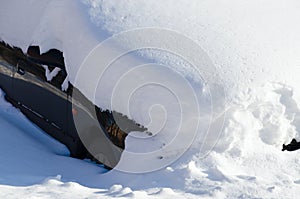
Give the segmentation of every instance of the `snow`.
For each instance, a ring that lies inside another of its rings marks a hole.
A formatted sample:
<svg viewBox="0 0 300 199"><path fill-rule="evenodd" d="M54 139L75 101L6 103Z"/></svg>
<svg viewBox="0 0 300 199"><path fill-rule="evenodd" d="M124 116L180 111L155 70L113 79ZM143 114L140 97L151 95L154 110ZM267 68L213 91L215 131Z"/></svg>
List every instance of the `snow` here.
<svg viewBox="0 0 300 199"><path fill-rule="evenodd" d="M49 69L47 65L42 65L42 66L45 70L45 76L47 80L47 81L51 81L61 70L60 68L56 67L51 71Z"/></svg>
<svg viewBox="0 0 300 199"><path fill-rule="evenodd" d="M299 152L281 152L281 144L290 142L292 138L300 139L300 92L298 75L300 71L300 29L298 25L300 3L295 0L264 0L242 1L238 0L184 1L167 0L160 2L151 0L121 1L90 0L76 1L42 0L18 1L13 0L0 6L0 39L19 47L25 52L29 45L38 45L43 53L54 47L63 51L69 80L82 90L87 96L102 108L117 110L147 126L153 135L132 132L126 141L126 149L117 168L108 172L100 166L86 160L82 161L70 158L65 147L53 140L32 124L18 111L1 98L0 105L0 149L0 198L18 198L22 196L28 198L113 198L258 198L296 198L299 193L300 179ZM45 73L50 79L55 74Z"/></svg>

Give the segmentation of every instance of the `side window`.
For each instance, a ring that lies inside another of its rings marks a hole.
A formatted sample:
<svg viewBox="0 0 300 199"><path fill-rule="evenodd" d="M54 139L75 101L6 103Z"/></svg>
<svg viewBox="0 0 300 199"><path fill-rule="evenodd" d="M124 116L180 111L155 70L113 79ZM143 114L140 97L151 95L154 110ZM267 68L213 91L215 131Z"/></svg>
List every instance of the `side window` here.
<svg viewBox="0 0 300 199"><path fill-rule="evenodd" d="M14 71L14 66L8 63L1 55L1 52L0 54L0 65L4 66L6 69L6 71L7 69L10 70L5 72L8 74L8 73L11 74L12 74L13 69ZM0 71L5 70L5 69L1 68L0 67Z"/></svg>
<svg viewBox="0 0 300 199"><path fill-rule="evenodd" d="M64 91L63 86L64 83L67 77L67 74L65 70L58 67L49 66L45 65L42 65L42 66L45 70L45 76L47 81L52 85L59 89Z"/></svg>
<svg viewBox="0 0 300 199"><path fill-rule="evenodd" d="M62 52L56 49L50 49L50 50L46 52L41 54L39 46L30 46L27 51L27 55L29 59L30 60L36 63L42 67L44 71L44 75L47 82L59 89L63 91L67 92L68 87L67 74L64 63L64 59L63 54Z"/></svg>
<svg viewBox="0 0 300 199"><path fill-rule="evenodd" d="M5 62L12 66L16 66L17 62L18 62L18 58L13 51L13 48L9 46L2 42L0 42L0 60L4 60L2 61Z"/></svg>
<svg viewBox="0 0 300 199"><path fill-rule="evenodd" d="M17 64L17 70L16 68L18 74L24 75L26 73L33 74L34 76L42 81L46 81L46 79L44 75L45 71L42 67L36 64L23 59L20 59Z"/></svg>

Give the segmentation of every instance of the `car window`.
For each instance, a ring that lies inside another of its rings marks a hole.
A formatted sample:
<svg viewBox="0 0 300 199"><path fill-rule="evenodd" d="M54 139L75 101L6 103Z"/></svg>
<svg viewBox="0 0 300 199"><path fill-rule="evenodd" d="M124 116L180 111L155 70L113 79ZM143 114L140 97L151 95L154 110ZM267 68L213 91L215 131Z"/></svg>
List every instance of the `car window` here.
<svg viewBox="0 0 300 199"><path fill-rule="evenodd" d="M0 59L2 59L8 63L13 66L16 66L17 63L19 58L15 54L17 53L15 53L13 48L9 46L2 42L1 41L0 50L0 54L2 58Z"/></svg>
<svg viewBox="0 0 300 199"><path fill-rule="evenodd" d="M50 50L46 52L41 54L39 46L30 46L27 51L27 54L28 60L35 63L42 68L43 74L46 81L57 88L64 91L65 92L63 87L65 87L64 83L67 77L67 73L65 68L64 61L63 53L60 51L56 49L50 49Z"/></svg>
<svg viewBox="0 0 300 199"><path fill-rule="evenodd" d="M43 81L46 81L46 79L44 75L45 71L45 69L39 65L38 65L34 63L24 59L20 59L17 64L18 70L21 69L25 71L25 73L30 73L37 77L39 79Z"/></svg>
<svg viewBox="0 0 300 199"><path fill-rule="evenodd" d="M65 80L67 76L67 75L66 71L60 68L51 66L47 66L47 67L46 71L48 69L51 77L51 81L49 78L48 81L48 82L56 87L61 90L62 90L62 85ZM45 73L46 77L47 75L45 71ZM52 73L53 76L51 76ZM46 68L45 65L44 67Z"/></svg>

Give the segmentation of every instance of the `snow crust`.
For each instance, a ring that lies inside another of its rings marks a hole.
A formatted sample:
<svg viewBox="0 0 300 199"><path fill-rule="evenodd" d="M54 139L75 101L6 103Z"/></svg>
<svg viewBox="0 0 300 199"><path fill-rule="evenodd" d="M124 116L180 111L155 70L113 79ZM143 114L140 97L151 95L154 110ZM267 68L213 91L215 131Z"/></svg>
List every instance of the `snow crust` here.
<svg viewBox="0 0 300 199"><path fill-rule="evenodd" d="M40 132L19 113L2 99L1 104L1 145L0 196L4 198L15 198L21 195L32 197L54 197L67 198L72 197L109 198L113 197L148 198L296 198L299 193L300 176L299 163L299 152L281 152L281 145L288 142L293 138L300 139L300 92L299 85L300 63L299 50L300 52L299 1L293 0L240 1L236 0L224 1L217 0L205 1L177 1L167 0L160 2L149 0L124 1L86 0L82 1L34 0L21 2L12 0L0 6L0 39L19 47L25 52L29 45L39 45L43 53L54 47L63 51L70 80L74 84L81 64L92 49L111 35L136 28L158 27L176 31L190 38L203 49L215 66L217 75L213 74L200 77L188 64L178 57L160 50L146 49L134 53L130 53L113 63L101 80L102 84L98 87L100 95L93 96L90 79L86 78L86 82L77 85L87 95L103 108L111 108L111 99L118 99L112 108L127 114L127 91L115 86L121 78L127 86L142 80L154 79L161 83L163 77L180 91L184 90L181 83L182 78L191 86L201 108L201 117L193 114L192 107L187 106L186 112L191 114L183 125L183 133L193 130L189 125L195 119L200 122L193 144L190 149L181 156L181 150L177 154L163 151L161 159L154 155L145 156L145 159L134 159L127 153L123 154L120 166L129 165L137 168L160 163L180 154L180 158L173 163L157 171L141 174L126 173L116 170L105 173L103 169L91 163L68 158L66 149ZM140 139L135 132L126 140L127 152L138 152L145 154L159 150L174 137L172 133L179 122L178 113L172 95L166 94L158 88L147 86L144 91L135 92L129 107L130 117L143 124L147 124L153 132L160 132L148 139ZM212 81L218 86L208 88L213 97L220 92L219 87L224 88L226 96L213 106L222 108L222 104L226 103L226 109L215 113L211 116L209 92L206 92L205 79ZM154 63L146 70L137 70L136 66L147 62ZM142 42L137 38L123 42L130 47ZM117 44L106 47L113 52L124 47ZM165 114L169 116L165 126L159 121L164 119ZM191 98L182 100L183 104L191 104ZM157 42L163 42L164 38L157 37ZM131 69L135 70L127 76L123 77ZM224 116L218 121L220 114ZM117 98L111 97L117 93ZM220 133L219 125L223 127Z"/></svg>

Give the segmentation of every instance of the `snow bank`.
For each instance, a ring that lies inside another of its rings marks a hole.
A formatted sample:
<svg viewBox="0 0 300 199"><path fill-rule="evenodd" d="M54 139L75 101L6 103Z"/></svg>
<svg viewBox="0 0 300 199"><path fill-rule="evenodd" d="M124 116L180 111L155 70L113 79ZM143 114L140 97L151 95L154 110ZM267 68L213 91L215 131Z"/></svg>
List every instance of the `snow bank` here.
<svg viewBox="0 0 300 199"><path fill-rule="evenodd" d="M154 27L169 29L186 36L203 49L201 55L208 55L214 67L214 73L208 73L204 70L200 70L200 75L180 56L158 49L144 49L128 53L112 61L100 80L100 85L90 82L92 75L85 78L86 82L76 85L103 108L114 108L145 124L156 134L152 136L132 133L127 140L127 148L119 165L137 169L144 167L149 171L153 165L169 165L154 173L130 174L115 170L100 176L101 180L91 180L88 186L105 188L106 192L101 197L120 196L136 197L141 194L150 198L181 196L188 197L229 198L295 198L299 193L299 169L298 152L281 152L281 144L289 142L293 137L300 139L299 131L300 125L299 105L300 95L299 83L300 61L298 54L300 46L299 9L300 4L297 0L232 1L175 1L167 0L163 2L141 0L130 2L92 0L76 1L33 1L27 2L12 1L1 6L0 30L0 39L20 47L25 51L29 45L40 45L43 52L51 48L63 50L70 82L76 83L77 74L84 59L95 46L112 35L136 28ZM201 111L199 116L194 106L189 106L192 98L187 97L180 101L187 113L180 132L191 132L196 129L189 127L195 120L199 124L192 147L183 156L180 147L168 153L165 146L172 142L182 115L172 94L163 92L160 87L149 86L150 81L158 82L176 91L178 96L185 96L185 88L191 88ZM114 55L127 48L131 49L147 38L158 43L164 43L165 37L128 37L121 43L110 43L106 47L107 56ZM147 86L137 90L134 84L147 82ZM128 96L124 86L134 90L132 95ZM210 96L219 96L221 101L212 102ZM130 156L130 152L143 154L141 156ZM218 94L224 89L227 98ZM167 160L174 160L179 157L181 158L172 164ZM140 65L151 62L150 67ZM210 110L213 103L216 112ZM222 110L224 101L227 109ZM162 189L157 191L155 187L171 189ZM96 95L94 88L101 93ZM193 54L187 49L188 54Z"/></svg>
<svg viewBox="0 0 300 199"><path fill-rule="evenodd" d="M100 27L102 27L114 34L126 30L144 27L162 27L177 31L189 37L199 44L207 53L213 61L217 68L227 93L228 100L236 100L244 96L239 96L245 92L247 87L252 86L256 87L269 81L276 81L291 84L296 87L298 82L297 73L300 69L300 59L297 53L300 47L299 33L300 31L296 24L299 18L298 10L300 5L297 0L287 1L279 0L275 2L271 0L257 1L243 1L233 0L229 2L225 2L216 0L210 1L176 1L168 0L158 4L155 0L129 2L85 0L90 6L90 16L92 21ZM171 63L173 62L159 52L153 55L159 60Z"/></svg>

